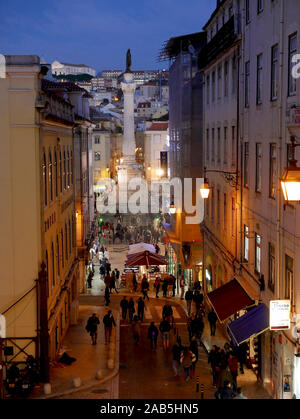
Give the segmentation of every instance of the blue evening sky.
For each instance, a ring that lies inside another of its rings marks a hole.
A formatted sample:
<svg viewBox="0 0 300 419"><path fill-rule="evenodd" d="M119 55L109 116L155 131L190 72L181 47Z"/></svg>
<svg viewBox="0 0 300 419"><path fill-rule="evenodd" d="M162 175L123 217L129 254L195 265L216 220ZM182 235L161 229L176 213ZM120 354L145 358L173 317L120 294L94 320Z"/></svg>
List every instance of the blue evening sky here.
<svg viewBox="0 0 300 419"><path fill-rule="evenodd" d="M9 55L16 54L37 54L49 63L57 60L79 64L83 63L95 67L98 72L104 69L125 69L125 57L127 49L131 49L133 70L168 68L168 62L162 64L156 61L160 49L164 41L172 37L201 31L203 26L216 6L216 0L50 0L46 1L36 0L0 0L0 53Z"/></svg>

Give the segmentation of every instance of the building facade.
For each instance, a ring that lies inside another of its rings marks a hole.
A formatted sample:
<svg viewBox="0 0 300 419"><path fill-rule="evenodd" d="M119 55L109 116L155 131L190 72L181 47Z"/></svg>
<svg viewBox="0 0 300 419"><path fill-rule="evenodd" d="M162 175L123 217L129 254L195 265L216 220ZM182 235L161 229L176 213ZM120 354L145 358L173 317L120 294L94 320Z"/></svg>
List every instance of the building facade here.
<svg viewBox="0 0 300 419"><path fill-rule="evenodd" d="M59 75L73 75L84 74L88 74L94 77L96 76L96 70L93 68L84 64L77 64L65 63L57 61L54 61L51 66L52 68L52 74Z"/></svg>

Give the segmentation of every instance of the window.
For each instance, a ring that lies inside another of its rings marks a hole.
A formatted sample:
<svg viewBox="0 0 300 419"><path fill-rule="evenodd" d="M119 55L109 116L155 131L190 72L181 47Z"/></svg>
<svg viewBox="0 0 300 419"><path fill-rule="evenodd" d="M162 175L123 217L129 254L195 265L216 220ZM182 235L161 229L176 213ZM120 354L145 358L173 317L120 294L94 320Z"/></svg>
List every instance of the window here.
<svg viewBox="0 0 300 419"><path fill-rule="evenodd" d="M275 277L276 273L275 260L275 248L270 242L269 244L269 265L268 269L269 273L268 278L268 287L273 293L275 289Z"/></svg>
<svg viewBox="0 0 300 419"><path fill-rule="evenodd" d="M206 142L206 160L208 164L209 161L209 129L207 129Z"/></svg>
<svg viewBox="0 0 300 419"><path fill-rule="evenodd" d="M244 187L249 187L249 143L245 143L244 146Z"/></svg>
<svg viewBox="0 0 300 419"><path fill-rule="evenodd" d="M225 193L224 192L223 208L223 219L224 231L228 230L227 229L227 194Z"/></svg>
<svg viewBox="0 0 300 419"><path fill-rule="evenodd" d="M257 0L257 12L258 14L262 12L264 8L264 3L263 5L264 0Z"/></svg>
<svg viewBox="0 0 300 419"><path fill-rule="evenodd" d="M212 187L211 196L211 219L214 220L214 187Z"/></svg>
<svg viewBox="0 0 300 419"><path fill-rule="evenodd" d="M217 143L217 162L220 163L221 161L221 129L219 128L218 127L217 134L218 132L217 136L218 134Z"/></svg>
<svg viewBox="0 0 300 419"><path fill-rule="evenodd" d="M70 185L70 176L71 178L70 173L70 158L69 149L68 147L67 154L67 184L69 189Z"/></svg>
<svg viewBox="0 0 300 419"><path fill-rule="evenodd" d="M60 193L62 193L63 187L63 183L62 168L62 155L60 151L59 155L60 157L59 164L60 168L59 166L60 174Z"/></svg>
<svg viewBox="0 0 300 419"><path fill-rule="evenodd" d="M249 24L250 22L250 0L245 0L245 12L246 24Z"/></svg>
<svg viewBox="0 0 300 419"><path fill-rule="evenodd" d="M68 238L67 225L65 222L65 238L64 236L65 244L65 250L66 260L68 260Z"/></svg>
<svg viewBox="0 0 300 419"><path fill-rule="evenodd" d="M53 200L53 171L52 160L52 156L51 151L49 151L49 155L48 164L49 169L48 173L49 177L49 201L52 202Z"/></svg>
<svg viewBox="0 0 300 419"><path fill-rule="evenodd" d="M262 54L261 54L257 56L257 89L256 102L257 104L261 104L262 102L262 91L263 73L263 58Z"/></svg>
<svg viewBox="0 0 300 419"><path fill-rule="evenodd" d="M232 151L232 166L235 166L236 153L235 140L235 126L232 126L232 145L231 149L232 147L231 153Z"/></svg>
<svg viewBox="0 0 300 419"><path fill-rule="evenodd" d="M206 88L207 96L207 104L211 103L210 102L210 77L208 74L206 81L207 85L206 87L208 88Z"/></svg>
<svg viewBox="0 0 300 419"><path fill-rule="evenodd" d="M95 152L94 155L94 160L96 161L100 161L101 159L101 153L99 152Z"/></svg>
<svg viewBox="0 0 300 419"><path fill-rule="evenodd" d="M64 241L63 234L63 230L61 230L61 248L62 264L63 269L64 267Z"/></svg>
<svg viewBox="0 0 300 419"><path fill-rule="evenodd" d="M215 71L213 71L212 76L212 102L215 102Z"/></svg>
<svg viewBox="0 0 300 419"><path fill-rule="evenodd" d="M71 238L71 225L70 218L68 223L69 231L69 253L70 255L72 251Z"/></svg>
<svg viewBox="0 0 300 419"><path fill-rule="evenodd" d="M248 262L249 258L249 227L246 225L244 225L244 257L244 261Z"/></svg>
<svg viewBox="0 0 300 419"><path fill-rule="evenodd" d="M255 234L255 271L258 273L262 272L261 271L261 236L256 233Z"/></svg>
<svg viewBox="0 0 300 419"><path fill-rule="evenodd" d="M249 107L250 88L250 61L247 61L245 65L245 107Z"/></svg>
<svg viewBox="0 0 300 419"><path fill-rule="evenodd" d="M289 96L293 96L296 95L296 80L293 76L292 73L293 67L297 64L292 62L293 57L294 55L297 51L297 34L295 34L289 37L289 86L288 90L289 92Z"/></svg>
<svg viewBox="0 0 300 419"><path fill-rule="evenodd" d="M278 72L279 67L278 54L278 45L276 45L272 47L271 52L271 100L276 100L278 96L279 75L279 70Z"/></svg>
<svg viewBox="0 0 300 419"><path fill-rule="evenodd" d="M224 64L224 96L227 97L228 95L228 62L227 60Z"/></svg>
<svg viewBox="0 0 300 419"><path fill-rule="evenodd" d="M55 269L54 252L54 246L52 241L51 246L51 262L52 278L52 288L54 288L55 284Z"/></svg>
<svg viewBox="0 0 300 419"><path fill-rule="evenodd" d="M262 145L258 143L256 145L256 186L255 188L256 192L261 192L262 182Z"/></svg>
<svg viewBox="0 0 300 419"><path fill-rule="evenodd" d="M63 155L63 182L64 187L65 191L67 187L66 176L67 176L66 169L66 154L64 150Z"/></svg>
<svg viewBox="0 0 300 419"><path fill-rule="evenodd" d="M55 196L57 199L58 193L58 174L57 157L57 153L55 148L54 155L54 177L55 175L54 184Z"/></svg>
<svg viewBox="0 0 300 419"><path fill-rule="evenodd" d="M232 202L231 215L231 233L234 238L235 235L235 220L236 222L235 217L235 198L232 198Z"/></svg>
<svg viewBox="0 0 300 419"><path fill-rule="evenodd" d="M219 66L218 71L218 99L222 98L221 97L222 85L222 68L223 67Z"/></svg>
<svg viewBox="0 0 300 419"><path fill-rule="evenodd" d="M56 267L57 271L57 279L59 279L60 275L60 263L59 259L60 255L59 242L59 238L57 234L56 239L56 263L57 269Z"/></svg>
<svg viewBox="0 0 300 419"><path fill-rule="evenodd" d="M224 143L223 158L224 160L223 161L224 165L227 165L227 155L228 151L227 136L227 127L224 127Z"/></svg>
<svg viewBox="0 0 300 419"><path fill-rule="evenodd" d="M212 132L212 160L211 158L212 162L215 162L215 130L213 127Z"/></svg>
<svg viewBox="0 0 300 419"><path fill-rule="evenodd" d="M276 144L270 144L270 161L269 180L269 197L271 198L275 198L277 182L277 157Z"/></svg>
<svg viewBox="0 0 300 419"><path fill-rule="evenodd" d="M232 95L235 95L237 88L237 62L235 54L232 59Z"/></svg>
<svg viewBox="0 0 300 419"><path fill-rule="evenodd" d="M46 207L48 202L47 185L47 164L46 157L45 153L43 153L43 157L42 174L43 180L44 198L44 204Z"/></svg>
<svg viewBox="0 0 300 419"><path fill-rule="evenodd" d="M286 255L285 256L285 274L284 293L284 297L285 299L292 300L293 296L293 260L290 256Z"/></svg>
<svg viewBox="0 0 300 419"><path fill-rule="evenodd" d="M95 137L94 142L96 144L100 144L100 137Z"/></svg>
<svg viewBox="0 0 300 419"><path fill-rule="evenodd" d="M217 223L220 224L220 192L221 191L217 190Z"/></svg>
<svg viewBox="0 0 300 419"><path fill-rule="evenodd" d="M46 249L45 254L45 259L46 271L48 275L47 276L47 280L46 278L47 284L47 297L49 293L49 284L48 280L49 276L49 263L48 256L48 252Z"/></svg>

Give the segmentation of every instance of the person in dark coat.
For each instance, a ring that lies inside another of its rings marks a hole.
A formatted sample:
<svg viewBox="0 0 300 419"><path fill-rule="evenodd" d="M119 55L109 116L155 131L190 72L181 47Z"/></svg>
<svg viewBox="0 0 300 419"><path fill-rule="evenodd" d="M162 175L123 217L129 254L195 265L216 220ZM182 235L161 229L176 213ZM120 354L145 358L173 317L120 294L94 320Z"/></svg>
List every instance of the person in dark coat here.
<svg viewBox="0 0 300 419"><path fill-rule="evenodd" d="M218 319L216 314L213 308L212 308L208 315L208 320L210 324L211 334L211 336L215 336L216 326L217 319Z"/></svg>
<svg viewBox="0 0 300 419"><path fill-rule="evenodd" d="M162 313L162 317L165 321L165 318L172 326L173 327L174 320L173 319L173 310L170 304L168 303L166 303L163 308Z"/></svg>
<svg viewBox="0 0 300 419"><path fill-rule="evenodd" d="M135 311L135 307L134 302L132 297L131 297L128 303L129 320L131 322L132 322Z"/></svg>
<svg viewBox="0 0 300 419"><path fill-rule="evenodd" d="M116 326L116 324L111 310L109 310L107 314L103 317L103 322L105 330L105 344L111 343L110 342L110 341L112 330L113 325Z"/></svg>
<svg viewBox="0 0 300 419"><path fill-rule="evenodd" d="M167 278L164 278L164 280L162 286L163 293L163 297L167 298L168 286L168 282Z"/></svg>
<svg viewBox="0 0 300 419"><path fill-rule="evenodd" d="M213 345L212 348L209 353L208 358L208 363L211 365L212 371L213 385L216 386L217 382L216 377L217 379L217 372L216 368L218 364L218 357L219 359L218 351L218 347L215 345Z"/></svg>
<svg viewBox="0 0 300 419"><path fill-rule="evenodd" d="M134 272L133 274L132 283L133 287L133 291L136 292L137 290L138 283L136 278L136 274Z"/></svg>
<svg viewBox="0 0 300 419"><path fill-rule="evenodd" d="M193 298L193 292L191 288L190 287L188 291L186 291L185 296L185 300L186 300L188 316L190 316L191 312L191 306Z"/></svg>
<svg viewBox="0 0 300 419"><path fill-rule="evenodd" d="M155 349L157 349L157 341L158 333L159 333L158 329L155 325L154 322L151 322L151 324L149 328L148 329L148 338L150 341L150 346L152 351L154 346Z"/></svg>
<svg viewBox="0 0 300 419"><path fill-rule="evenodd" d="M149 283L145 275L144 274L144 278L143 276L141 287L143 295L144 301L146 297L147 299L148 297L148 301L149 301L149 297L147 293L149 289Z"/></svg>
<svg viewBox="0 0 300 419"><path fill-rule="evenodd" d="M88 319L86 327L87 332L90 334L92 340L92 344L95 345L96 345L97 341L97 326L98 326L100 322L98 317L97 317L96 313L93 313L91 317Z"/></svg>
<svg viewBox="0 0 300 419"><path fill-rule="evenodd" d="M128 307L128 301L126 296L123 296L125 297L121 300L120 304L122 311L122 319L125 320L126 320Z"/></svg>
<svg viewBox="0 0 300 419"><path fill-rule="evenodd" d="M118 292L116 288L116 283L115 272L113 271L110 279L110 283L109 288L110 288L110 292L112 292L113 288L117 294Z"/></svg>
<svg viewBox="0 0 300 419"><path fill-rule="evenodd" d="M104 305L108 306L110 303L110 293L108 285L107 287L106 285L105 292L104 296L106 304Z"/></svg>
<svg viewBox="0 0 300 419"><path fill-rule="evenodd" d="M160 285L160 277L156 277L155 284L154 284L156 292L156 298L160 298L159 297L158 293L159 295Z"/></svg>
<svg viewBox="0 0 300 419"><path fill-rule="evenodd" d="M139 320L143 321L145 305L144 300L140 297L137 302L138 310L138 316Z"/></svg>
<svg viewBox="0 0 300 419"><path fill-rule="evenodd" d="M100 269L99 267L100 276L101 274L101 279L103 279L105 275L105 267L101 264Z"/></svg>
<svg viewBox="0 0 300 419"><path fill-rule="evenodd" d="M191 377L194 377L195 375L196 364L198 360L199 355L198 352L198 346L197 339L194 337L193 337L190 344L190 348L191 352L195 355L195 358L192 363L191 372L190 370Z"/></svg>

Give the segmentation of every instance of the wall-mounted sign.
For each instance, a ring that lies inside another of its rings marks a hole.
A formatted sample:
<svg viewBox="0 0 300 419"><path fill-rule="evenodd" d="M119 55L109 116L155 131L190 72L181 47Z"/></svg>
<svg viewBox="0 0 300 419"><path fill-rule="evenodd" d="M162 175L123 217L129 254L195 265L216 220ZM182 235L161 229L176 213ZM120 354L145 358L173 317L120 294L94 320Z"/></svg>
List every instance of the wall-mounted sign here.
<svg viewBox="0 0 300 419"><path fill-rule="evenodd" d="M291 305L290 300L276 300L274 301L270 301L270 330L285 330L290 329L290 315Z"/></svg>
<svg viewBox="0 0 300 419"><path fill-rule="evenodd" d="M5 316L4 316L0 314L0 338L6 338L6 321Z"/></svg>

